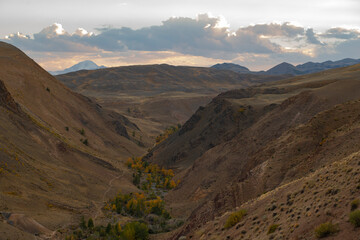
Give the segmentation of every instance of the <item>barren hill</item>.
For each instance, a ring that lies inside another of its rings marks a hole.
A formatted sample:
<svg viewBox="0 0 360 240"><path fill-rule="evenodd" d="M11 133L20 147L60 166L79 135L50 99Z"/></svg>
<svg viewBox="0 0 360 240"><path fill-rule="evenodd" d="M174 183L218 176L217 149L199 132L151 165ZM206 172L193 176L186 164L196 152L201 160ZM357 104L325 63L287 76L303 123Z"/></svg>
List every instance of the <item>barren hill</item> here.
<svg viewBox="0 0 360 240"><path fill-rule="evenodd" d="M217 93L224 90L247 86L254 82L262 82L267 80L272 77L250 75L252 74L241 74L225 70L219 70L211 68L195 67L175 66L164 64L159 65L145 65L118 67L95 70L85 70L57 76L64 84L78 92L88 95L98 95L106 93L127 92L137 92L142 95L143 94L154 95L154 93L174 92L174 91L191 92Z"/></svg>
<svg viewBox="0 0 360 240"><path fill-rule="evenodd" d="M119 189L130 189L134 186L128 181L128 171L123 169L123 161L134 153L145 152L137 144L128 131L139 131L137 126L121 115L104 109L88 98L73 92L49 74L17 48L5 43L0 42L0 179L0 206L1 218L10 221L14 226L8 225L1 220L0 227L0 233L1 237L13 239L26 239L27 233L53 234L52 231L78 221L79 215L84 214L96 214L98 208L102 206L103 195L106 191L111 194ZM110 187L109 180L116 180Z"/></svg>
<svg viewBox="0 0 360 240"><path fill-rule="evenodd" d="M261 195L297 180L305 184L305 178L317 180L311 173L318 171L324 171L333 163L341 164L360 150L356 140L358 136L360 87L360 64L349 67L342 68L261 85L256 87L231 91L221 94L204 108L200 108L184 125L182 129L158 145L147 155L147 159L165 166L177 169L181 183L179 187L168 194L166 198L176 215L188 217L187 223L174 235L174 239L182 235L191 236L196 239L222 239L227 237L236 239L243 230L250 234L242 234L244 239L263 239L267 232L254 227L249 230L249 225L239 227L225 232L222 225L228 215L221 217L221 225L218 218L228 211L238 207L244 207L257 213L249 213L248 224L253 216L264 222L258 214L270 215L266 212L267 206L251 205L251 199L262 199L269 195ZM279 216L275 223L282 224L282 237L289 236L291 240L297 234L291 232L287 217L292 214ZM321 221L336 219L350 211L340 212L349 206L334 211L334 216L320 217ZM354 193L344 192L341 196L345 202L358 196ZM345 175L343 183L354 186L357 180ZM315 214L304 222L320 223ZM267 204L273 201L282 202L273 195L268 197ZM327 183L313 190L322 194ZM309 229L294 220L304 232ZM341 236L351 236L344 233L351 225L346 225ZM307 205L303 202L294 208L299 209ZM317 198L309 200L309 204L315 204ZM262 229L268 227L269 221L265 224L261 224ZM305 238L313 240L313 232ZM220 225L210 231L209 226ZM345 225L345 216L339 225ZM335 175L329 174L329 178L336 179ZM330 201L333 206L335 200L332 197ZM283 195L290 194L294 192L284 192ZM355 162L350 164L349 166L355 166Z"/></svg>

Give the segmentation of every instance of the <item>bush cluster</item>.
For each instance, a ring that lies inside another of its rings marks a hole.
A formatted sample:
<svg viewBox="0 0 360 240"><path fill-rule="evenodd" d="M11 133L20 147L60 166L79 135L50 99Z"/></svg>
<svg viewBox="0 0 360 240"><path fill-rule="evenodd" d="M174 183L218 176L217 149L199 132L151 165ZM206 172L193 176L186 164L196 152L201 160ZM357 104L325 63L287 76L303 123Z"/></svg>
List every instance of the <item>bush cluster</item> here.
<svg viewBox="0 0 360 240"><path fill-rule="evenodd" d="M323 238L334 234L338 232L339 231L339 227L338 226L333 224L331 222L327 222L322 224L315 228L315 236L318 238Z"/></svg>
<svg viewBox="0 0 360 240"><path fill-rule="evenodd" d="M176 183L173 179L174 175L173 171L171 169L167 169L161 168L156 164L149 163L141 158L132 157L127 160L125 164L136 172L133 175L133 183L144 191L156 188L157 189L172 189L176 187L180 182ZM144 181L141 181L143 177Z"/></svg>
<svg viewBox="0 0 360 240"><path fill-rule="evenodd" d="M121 240L145 240L149 239L149 230L146 224L136 221L127 223L123 225L117 223L113 225L109 223L106 227L101 225L99 226L94 226L94 221L90 218L87 225L84 218L82 218L79 228L72 233L72 234L65 237L66 240L94 239Z"/></svg>
<svg viewBox="0 0 360 240"><path fill-rule="evenodd" d="M106 210L110 210L118 213L119 214L126 214L137 217L143 217L147 215L152 214L165 217L166 219L170 219L170 214L165 210L164 205L164 201L159 197L154 195L147 197L142 193L136 193L124 194L120 193L103 208Z"/></svg>
<svg viewBox="0 0 360 240"><path fill-rule="evenodd" d="M357 209L359 207L360 201L359 199L355 199L350 203L351 209L351 211L353 211Z"/></svg>
<svg viewBox="0 0 360 240"><path fill-rule="evenodd" d="M247 211L244 209L242 209L238 211L231 214L228 218L224 226L224 228L228 228L232 227L242 220L242 218L246 215Z"/></svg>
<svg viewBox="0 0 360 240"><path fill-rule="evenodd" d="M171 126L165 129L164 133L161 134L156 137L156 144L158 144L165 140L166 139L171 135L176 132L181 128L181 124L176 125L178 126Z"/></svg>
<svg viewBox="0 0 360 240"><path fill-rule="evenodd" d="M352 223L355 227L360 227L360 210L356 210L352 212L351 212L349 216L349 220L351 224Z"/></svg>

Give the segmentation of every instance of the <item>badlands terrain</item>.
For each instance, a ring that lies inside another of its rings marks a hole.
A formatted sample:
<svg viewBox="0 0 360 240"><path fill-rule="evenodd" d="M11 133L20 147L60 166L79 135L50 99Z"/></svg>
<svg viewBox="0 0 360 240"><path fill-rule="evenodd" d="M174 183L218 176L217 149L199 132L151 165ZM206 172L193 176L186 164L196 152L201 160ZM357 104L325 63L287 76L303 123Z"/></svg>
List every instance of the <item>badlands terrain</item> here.
<svg viewBox="0 0 360 240"><path fill-rule="evenodd" d="M360 64L295 77L242 74L227 70L159 65L123 67L76 72L53 77L17 48L5 43L0 43L0 210L1 214L0 239L225 239L316 239L324 237L331 239L358 239L360 220L360 146Z"/></svg>

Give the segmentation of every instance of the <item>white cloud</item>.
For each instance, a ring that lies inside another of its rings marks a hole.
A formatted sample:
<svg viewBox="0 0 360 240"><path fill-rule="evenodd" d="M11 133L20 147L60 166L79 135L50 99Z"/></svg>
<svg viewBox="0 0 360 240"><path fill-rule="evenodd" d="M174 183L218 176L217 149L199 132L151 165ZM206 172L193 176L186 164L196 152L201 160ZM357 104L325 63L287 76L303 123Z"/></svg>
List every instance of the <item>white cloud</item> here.
<svg viewBox="0 0 360 240"><path fill-rule="evenodd" d="M82 37L85 36L91 36L95 34L92 32L89 33L88 31L83 28L79 28L72 34L75 35Z"/></svg>
<svg viewBox="0 0 360 240"><path fill-rule="evenodd" d="M57 23L52 24L52 25L45 28L40 32L38 33L39 37L41 35L47 37L45 38L50 38L57 37L59 35L64 35L68 33L64 30L64 29L61 24Z"/></svg>

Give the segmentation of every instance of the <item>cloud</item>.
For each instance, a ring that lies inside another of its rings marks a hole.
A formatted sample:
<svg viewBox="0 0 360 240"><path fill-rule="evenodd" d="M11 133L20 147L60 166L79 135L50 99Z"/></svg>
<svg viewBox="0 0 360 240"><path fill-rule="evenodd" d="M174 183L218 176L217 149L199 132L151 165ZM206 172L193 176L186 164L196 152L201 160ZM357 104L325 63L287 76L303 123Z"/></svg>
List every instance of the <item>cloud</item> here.
<svg viewBox="0 0 360 240"><path fill-rule="evenodd" d="M352 29L338 28L332 28L328 30L323 34L321 34L322 37L327 38L346 39L355 39L360 37L360 31Z"/></svg>
<svg viewBox="0 0 360 240"><path fill-rule="evenodd" d="M130 50L149 51L173 51L185 54L191 54L201 56L212 56L231 55L234 53L242 53L246 52L257 53L269 53L279 51L279 47L268 40L260 38L260 36L248 31L239 31L232 35L227 27L220 27L221 18L210 17L206 14L200 14L196 19L180 17L172 18L162 22L162 25L134 30L125 27L118 29L111 28L107 29L102 29L100 34L91 39L92 43L105 50L111 51L115 50L122 51Z"/></svg>
<svg viewBox="0 0 360 240"><path fill-rule="evenodd" d="M35 34L33 39L20 39L16 36L12 35L7 40L12 43L30 50L47 51L86 51L92 48L98 48L107 51L127 51L131 50L142 51L172 51L184 54L189 54L208 57L221 57L231 58L237 53L272 53L280 51L280 46L262 37L255 31L240 29L234 33L230 33L229 28L224 24L225 20L219 17L211 17L207 14L200 14L196 19L180 17L174 17L162 22L161 26L152 26L135 30L126 27L118 28L101 28L99 34L89 34L85 29L78 29L75 33L71 34L65 31L61 25L56 23ZM291 26L284 24L280 27L285 33L285 35L292 35Z"/></svg>
<svg viewBox="0 0 360 240"><path fill-rule="evenodd" d="M61 24L55 23L54 24L45 28L38 33L34 34L33 38L24 35L19 33L17 34L11 34L5 38L5 42L6 41L24 50L46 52L83 52L96 51L96 46L92 46L86 43L86 39L90 38L92 35L91 33L83 34L88 31L83 29L81 30L77 30L74 34L70 34L64 30Z"/></svg>
<svg viewBox="0 0 360 240"><path fill-rule="evenodd" d="M315 35L315 34L312 28L308 28L310 29L307 29L305 35L306 35L306 39L308 43L319 45L324 45L323 43L319 41Z"/></svg>
<svg viewBox="0 0 360 240"><path fill-rule="evenodd" d="M55 23L30 36L19 33L9 35L4 40L22 49L35 55L40 59L42 55L53 56L57 55L64 56L68 59L80 59L79 55L96 58L98 63L99 58L104 58L122 64L126 64L126 58L132 58L130 62L136 64L135 59L140 63L153 63L165 60L175 64L186 64L186 57L202 64L206 62L221 61L238 61L249 67L247 63L273 65L269 62L280 62L287 61L295 64L307 61L313 61L325 56L331 60L348 57L349 53L352 57L359 51L350 49L355 47L359 48L360 31L341 28L332 28L322 33L318 33L313 29L296 26L288 22L278 23L258 24L239 28L235 31L230 30L229 26L224 17L214 17L208 14L199 14L196 18L180 17L172 17L157 26L151 26L138 29L133 29L126 27L116 28L108 26L98 29L96 34L79 27L72 33L67 32L60 23ZM43 62L51 60L43 58Z"/></svg>
<svg viewBox="0 0 360 240"><path fill-rule="evenodd" d="M267 24L259 24L252 26L251 26L244 28L238 29L244 32L250 32L254 34L266 36L278 36L295 37L299 35L303 35L305 31L303 27L300 27L292 25L288 22L286 22L282 24L273 23Z"/></svg>
<svg viewBox="0 0 360 240"><path fill-rule="evenodd" d="M359 59L360 53L360 38L356 39L342 42L335 46L334 51L327 55L335 55L339 58L344 58L345 55L347 59L348 58L352 58Z"/></svg>

